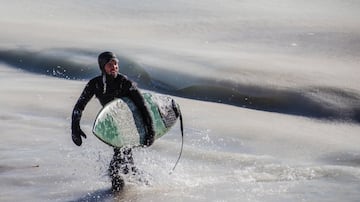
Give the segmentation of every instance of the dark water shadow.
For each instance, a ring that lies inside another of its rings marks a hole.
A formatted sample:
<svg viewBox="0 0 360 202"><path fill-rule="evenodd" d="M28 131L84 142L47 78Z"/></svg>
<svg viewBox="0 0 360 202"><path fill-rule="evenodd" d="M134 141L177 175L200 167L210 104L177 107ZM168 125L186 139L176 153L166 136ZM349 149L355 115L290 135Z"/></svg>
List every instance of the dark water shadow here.
<svg viewBox="0 0 360 202"><path fill-rule="evenodd" d="M122 192L114 192L109 188L107 189L101 189L87 194L79 198L74 200L70 200L69 202L97 202L112 201L116 201L118 196L122 194Z"/></svg>
<svg viewBox="0 0 360 202"><path fill-rule="evenodd" d="M319 160L331 165L347 166L356 167L360 167L360 154L359 152L351 151L345 151L341 152L335 152L329 153L320 157Z"/></svg>

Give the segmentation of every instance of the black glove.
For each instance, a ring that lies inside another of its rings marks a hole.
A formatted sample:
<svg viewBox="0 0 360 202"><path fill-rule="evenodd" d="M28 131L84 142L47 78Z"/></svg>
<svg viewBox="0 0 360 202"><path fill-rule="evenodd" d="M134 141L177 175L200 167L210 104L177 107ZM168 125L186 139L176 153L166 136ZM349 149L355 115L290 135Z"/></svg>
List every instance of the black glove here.
<svg viewBox="0 0 360 202"><path fill-rule="evenodd" d="M85 133L81 130L80 126L73 126L72 129L72 139L74 143L78 146L81 146L82 142L81 135L83 138L87 138L86 137Z"/></svg>

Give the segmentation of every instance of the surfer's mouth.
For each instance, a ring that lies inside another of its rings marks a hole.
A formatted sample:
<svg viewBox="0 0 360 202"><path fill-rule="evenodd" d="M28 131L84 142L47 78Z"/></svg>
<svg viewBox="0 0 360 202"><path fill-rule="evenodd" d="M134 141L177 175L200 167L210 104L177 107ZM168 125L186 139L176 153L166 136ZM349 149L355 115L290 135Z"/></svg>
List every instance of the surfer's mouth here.
<svg viewBox="0 0 360 202"><path fill-rule="evenodd" d="M112 74L114 74L118 73L117 69L114 69L110 70L111 75Z"/></svg>
<svg viewBox="0 0 360 202"><path fill-rule="evenodd" d="M116 76L117 78L118 72L119 71L113 70L110 71L109 70L106 74L110 76L115 78Z"/></svg>

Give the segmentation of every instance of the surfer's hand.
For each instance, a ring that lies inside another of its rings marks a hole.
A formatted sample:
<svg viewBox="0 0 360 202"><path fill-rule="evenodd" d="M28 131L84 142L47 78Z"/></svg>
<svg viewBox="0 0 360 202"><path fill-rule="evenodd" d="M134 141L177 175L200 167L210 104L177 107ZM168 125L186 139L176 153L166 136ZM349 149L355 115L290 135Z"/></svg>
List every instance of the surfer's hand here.
<svg viewBox="0 0 360 202"><path fill-rule="evenodd" d="M82 142L82 140L81 135L84 138L86 138L86 136L84 132L79 128L81 127L76 127L72 129L72 139L74 143L78 146L81 146Z"/></svg>

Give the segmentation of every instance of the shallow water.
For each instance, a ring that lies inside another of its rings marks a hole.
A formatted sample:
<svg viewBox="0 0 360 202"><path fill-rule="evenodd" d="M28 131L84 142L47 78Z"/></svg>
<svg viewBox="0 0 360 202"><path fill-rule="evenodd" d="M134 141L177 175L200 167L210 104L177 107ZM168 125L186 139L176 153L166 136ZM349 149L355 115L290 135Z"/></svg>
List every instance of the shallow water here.
<svg viewBox="0 0 360 202"><path fill-rule="evenodd" d="M357 55L359 51L359 3L355 1L329 1L317 0L310 3L299 1L180 1L97 1L70 1L52 2L37 0L30 3L26 1L4 2L0 9L1 42L0 53L0 125L2 129L0 147L0 201L358 201L360 184L360 133L359 116L360 112L359 59ZM182 108L185 125L185 144L182 158L174 173L168 175L178 156L181 142L179 124L149 148L134 150L136 165L145 172L144 177L150 181L150 186L129 177L125 189L116 195L111 192L107 170L113 150L91 135L91 125L101 105L94 98L86 108L81 124L88 136L81 147L74 146L70 137L70 117L72 108L87 80L99 73L96 62L97 53L104 50L114 50L120 57L120 71L136 81L143 90L173 95Z"/></svg>

